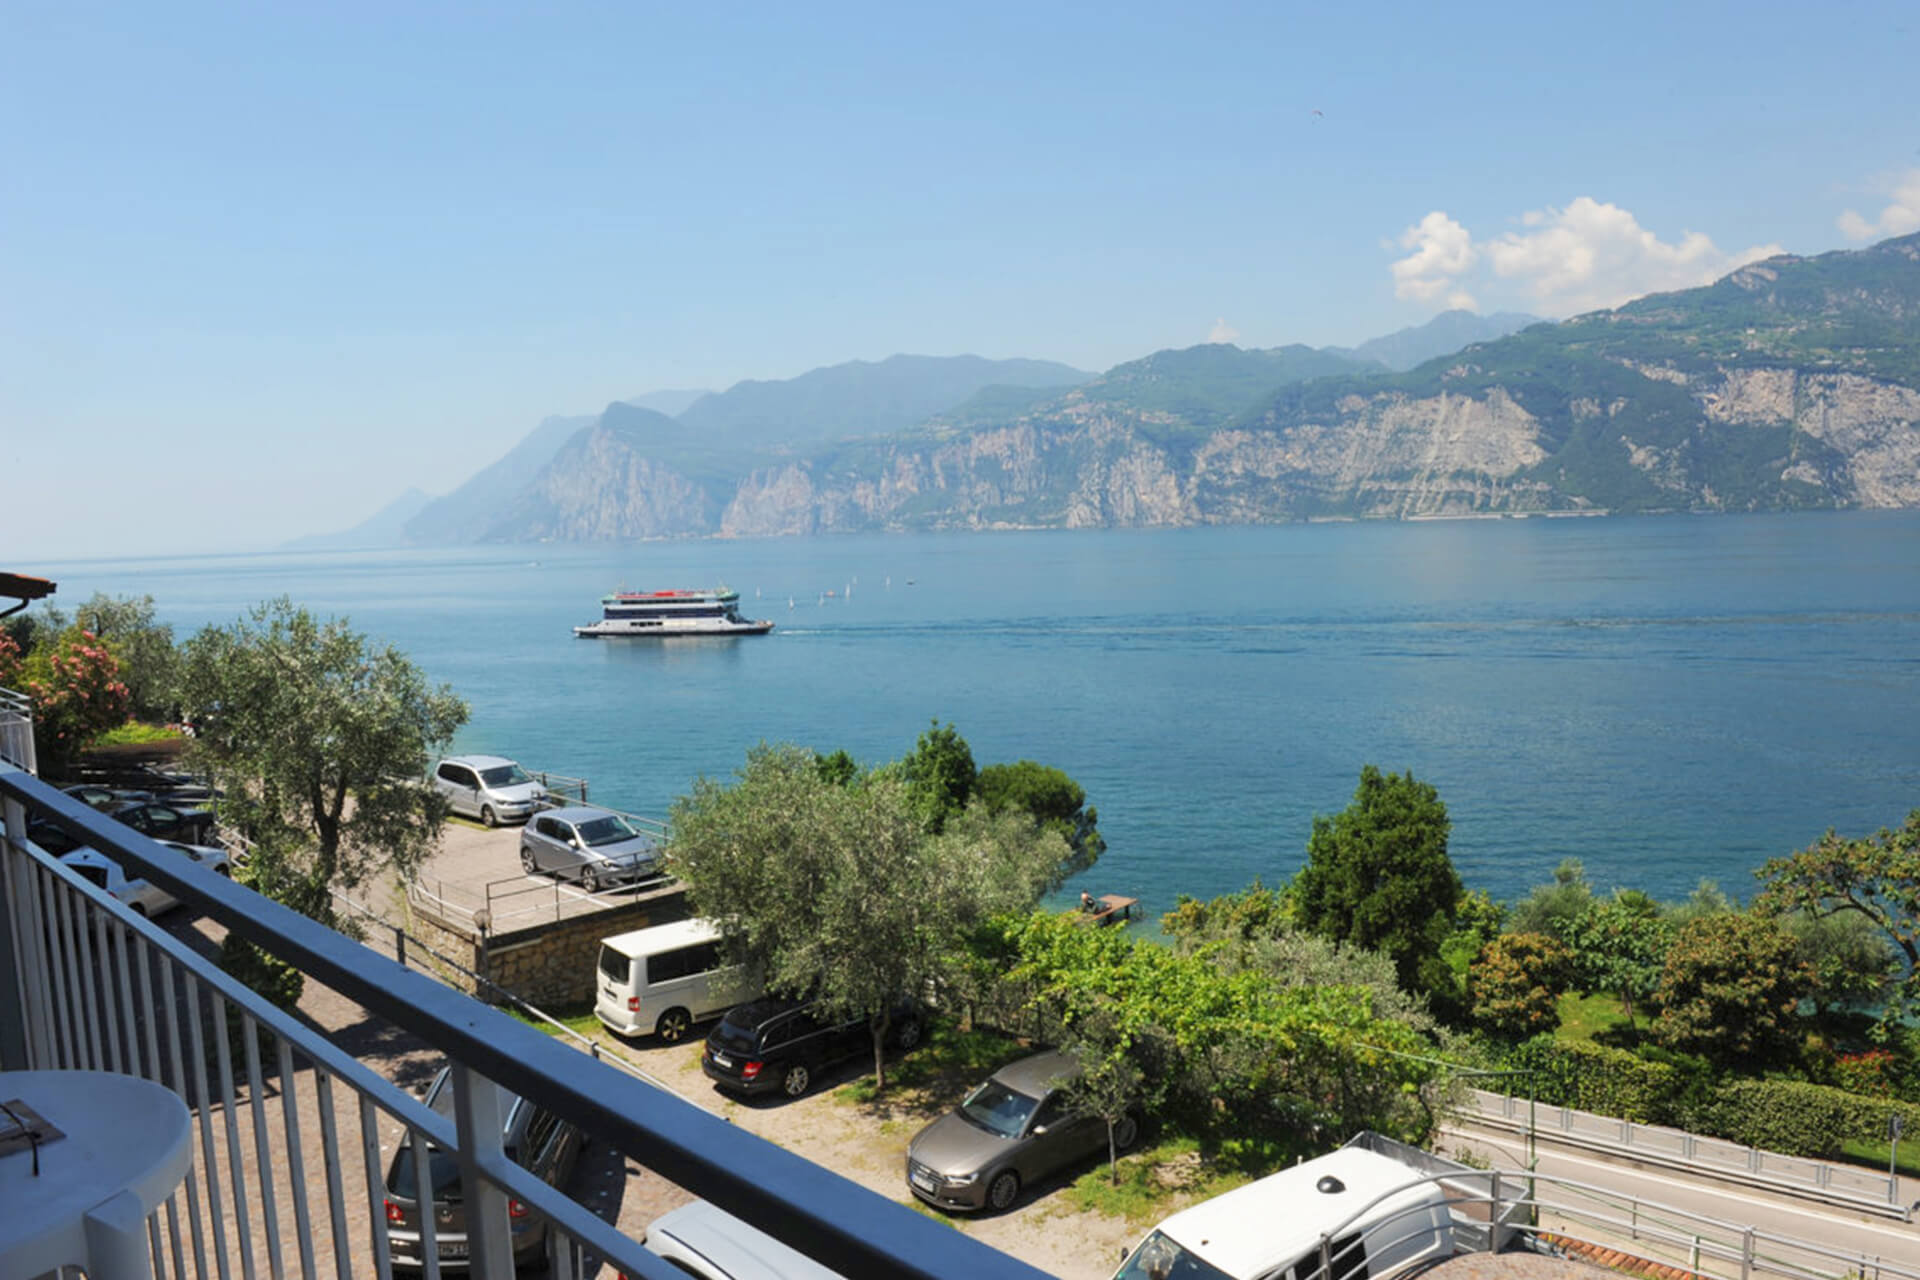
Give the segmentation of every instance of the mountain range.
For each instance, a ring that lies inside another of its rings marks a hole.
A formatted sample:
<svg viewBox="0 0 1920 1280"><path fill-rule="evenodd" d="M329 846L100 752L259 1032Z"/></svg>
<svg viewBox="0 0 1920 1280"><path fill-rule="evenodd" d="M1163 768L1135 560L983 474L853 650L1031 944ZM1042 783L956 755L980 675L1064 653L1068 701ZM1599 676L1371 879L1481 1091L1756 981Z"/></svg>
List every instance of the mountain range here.
<svg viewBox="0 0 1920 1280"><path fill-rule="evenodd" d="M618 404L557 442L545 424L515 451L549 452L510 495L497 490L458 527L427 518L489 476L491 467L402 526L407 542L781 535L828 531L1181 525L1339 518L1920 506L1920 234L1858 250L1756 261L1705 287L1658 295L1559 323L1457 314L1354 348L1245 350L1221 343L1153 354L1092 376L1045 363L909 357L817 371L783 383L749 383L693 401L676 417Z"/></svg>

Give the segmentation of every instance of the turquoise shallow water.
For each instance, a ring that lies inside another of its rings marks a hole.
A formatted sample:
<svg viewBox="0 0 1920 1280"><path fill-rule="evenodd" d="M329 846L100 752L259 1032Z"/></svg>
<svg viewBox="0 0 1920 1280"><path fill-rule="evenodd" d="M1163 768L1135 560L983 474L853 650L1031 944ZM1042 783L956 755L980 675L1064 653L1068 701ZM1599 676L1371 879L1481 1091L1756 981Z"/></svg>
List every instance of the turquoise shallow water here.
<svg viewBox="0 0 1920 1280"><path fill-rule="evenodd" d="M1366 761L1435 783L1454 820L1452 854L1466 882L1510 899L1578 856L1596 882L1682 896L1703 876L1744 897L1763 858L1804 846L1828 826L1864 833L1920 807L1920 512L1752 517L1522 520L1142 531L892 536L97 561L20 567L54 576L69 607L96 591L149 594L181 634L281 592L396 645L472 701L473 718L457 745L592 779L596 798L659 816L696 776L729 774L760 739L846 749L871 764L903 754L932 717L955 722L981 763L1027 757L1063 767L1087 788L1111 848L1086 887L1136 894L1159 911L1180 892L1204 895L1289 876L1301 861L1312 815L1343 808ZM780 624L765 638L650 643L574 640L607 589L706 586L722 580L742 591L746 612Z"/></svg>

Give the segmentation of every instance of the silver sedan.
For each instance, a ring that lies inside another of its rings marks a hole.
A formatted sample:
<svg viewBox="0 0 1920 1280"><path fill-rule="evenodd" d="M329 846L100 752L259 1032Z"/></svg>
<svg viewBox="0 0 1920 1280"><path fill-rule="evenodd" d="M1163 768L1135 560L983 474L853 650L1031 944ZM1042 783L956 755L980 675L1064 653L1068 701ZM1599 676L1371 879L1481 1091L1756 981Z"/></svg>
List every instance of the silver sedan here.
<svg viewBox="0 0 1920 1280"><path fill-rule="evenodd" d="M577 880L589 893L606 886L634 883L660 875L660 852L652 840L625 817L599 808L580 806L538 812L521 831L520 860L526 873L546 872Z"/></svg>

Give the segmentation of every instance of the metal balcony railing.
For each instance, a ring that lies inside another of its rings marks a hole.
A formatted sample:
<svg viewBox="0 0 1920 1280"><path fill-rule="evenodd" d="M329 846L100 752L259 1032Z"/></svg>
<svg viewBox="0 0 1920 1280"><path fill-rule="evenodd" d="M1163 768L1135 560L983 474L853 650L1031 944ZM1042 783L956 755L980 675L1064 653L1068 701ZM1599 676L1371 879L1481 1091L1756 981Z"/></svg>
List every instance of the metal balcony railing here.
<svg viewBox="0 0 1920 1280"><path fill-rule="evenodd" d="M97 1069L143 1076L179 1093L194 1115L194 1164L180 1190L148 1221L155 1276L225 1280L393 1274L383 1174L398 1142L411 1144L422 1169L429 1143L456 1157L471 1255L442 1268L434 1213L420 1216L423 1271L431 1279L458 1266L485 1280L514 1275L509 1199L547 1223L545 1254L555 1280L598 1275L684 1280L683 1273L513 1160L501 1143L502 1097L511 1092L546 1107L641 1166L707 1199L846 1276L1037 1280L1043 1273L881 1197L385 958L196 864L64 796L32 776L0 764L0 1069ZM455 1099L451 1121L241 985L182 941L133 913L26 840L28 817L46 818L184 903L446 1055Z"/></svg>
<svg viewBox="0 0 1920 1280"><path fill-rule="evenodd" d="M27 696L10 689L0 688L0 762L9 763L28 773L37 773L37 768L33 731L33 702Z"/></svg>

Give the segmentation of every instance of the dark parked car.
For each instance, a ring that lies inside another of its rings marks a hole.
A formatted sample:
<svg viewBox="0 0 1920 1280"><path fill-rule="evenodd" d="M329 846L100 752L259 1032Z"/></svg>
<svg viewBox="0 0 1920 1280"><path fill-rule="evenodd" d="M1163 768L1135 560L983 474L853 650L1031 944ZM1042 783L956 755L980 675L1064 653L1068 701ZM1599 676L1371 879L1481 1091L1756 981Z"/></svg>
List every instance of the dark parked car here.
<svg viewBox="0 0 1920 1280"><path fill-rule="evenodd" d="M94 804L91 787L69 788L68 793L123 823L156 839L203 846L214 842L215 819L213 814L204 810L172 804L141 793L130 793L102 804ZM29 824L28 838L51 855L62 856L82 846L82 840L43 819Z"/></svg>
<svg viewBox="0 0 1920 1280"><path fill-rule="evenodd" d="M1107 1126L1100 1117L1075 1108L1061 1086L1075 1074L1074 1060L1059 1051L1046 1051L1004 1066L971 1092L958 1108L925 1127L909 1144L906 1163L907 1181L916 1197L943 1208L961 1210L1010 1208L1024 1185L1096 1152L1107 1153ZM1133 1146L1140 1127L1132 1116L1123 1116L1113 1129L1113 1145L1119 1151Z"/></svg>
<svg viewBox="0 0 1920 1280"><path fill-rule="evenodd" d="M61 788L63 793L97 810L106 810L120 803L136 800L150 800L154 798L151 792L113 788L94 783L80 783Z"/></svg>
<svg viewBox="0 0 1920 1280"><path fill-rule="evenodd" d="M210 811L173 804L162 800L148 799L125 801L106 810L109 816L158 840L167 840L196 845L212 844L216 823L215 815Z"/></svg>
<svg viewBox="0 0 1920 1280"><path fill-rule="evenodd" d="M724 1088L749 1095L778 1091L794 1099L806 1093L821 1070L872 1051L872 1020L865 1015L848 1019L828 1014L818 1003L769 998L734 1007L709 1035L702 1056L702 1071ZM907 1052L919 1043L923 1028L922 1015L917 1005L906 1002L892 1010L888 1037L893 1048Z"/></svg>
<svg viewBox="0 0 1920 1280"><path fill-rule="evenodd" d="M584 1141L580 1130L548 1110L509 1092L503 1099L506 1112L502 1143L508 1156L552 1186L563 1187L572 1174ZM393 1265L413 1270L423 1266L419 1212L419 1181L411 1142L397 1147L385 1176L385 1210ZM431 1144L427 1147L437 1252L442 1271L468 1268L469 1245L457 1156ZM544 1258L549 1223L518 1200L509 1198L507 1210L516 1266L528 1266ZM431 1085L425 1101L433 1111L452 1120L454 1103L450 1069L443 1068Z"/></svg>
<svg viewBox="0 0 1920 1280"><path fill-rule="evenodd" d="M529 873L548 872L576 880L590 893L604 886L635 883L661 875L660 852L651 839L621 815L595 807L577 806L547 810L531 817L521 833L519 846L522 868Z"/></svg>

